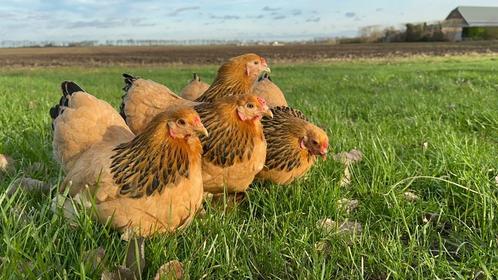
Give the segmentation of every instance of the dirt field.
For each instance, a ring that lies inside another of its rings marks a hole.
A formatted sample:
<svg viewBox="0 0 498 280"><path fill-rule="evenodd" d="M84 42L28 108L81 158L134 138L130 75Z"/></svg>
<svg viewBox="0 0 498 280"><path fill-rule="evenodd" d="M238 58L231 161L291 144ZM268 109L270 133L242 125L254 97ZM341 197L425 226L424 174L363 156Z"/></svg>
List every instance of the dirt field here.
<svg viewBox="0 0 498 280"><path fill-rule="evenodd" d="M498 53L498 41L487 41L485 42L436 43L405 43L371 44L325 45L296 45L274 46L176 46L154 47L103 47L81 48L34 48L0 49L0 66L61 66L66 65L93 66L115 64L147 65L176 63L181 64L217 64L235 55L250 52L255 52L267 57L271 60L316 61L331 59L378 58L387 57L403 57L415 55L454 55L472 53Z"/></svg>

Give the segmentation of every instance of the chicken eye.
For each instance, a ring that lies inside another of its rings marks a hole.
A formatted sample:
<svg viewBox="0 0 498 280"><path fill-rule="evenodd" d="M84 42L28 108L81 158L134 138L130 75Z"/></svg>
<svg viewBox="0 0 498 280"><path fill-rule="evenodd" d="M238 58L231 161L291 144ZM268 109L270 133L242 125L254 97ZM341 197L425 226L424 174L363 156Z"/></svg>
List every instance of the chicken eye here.
<svg viewBox="0 0 498 280"><path fill-rule="evenodd" d="M312 140L312 144L315 146L319 144L318 143L316 140Z"/></svg>
<svg viewBox="0 0 498 280"><path fill-rule="evenodd" d="M252 109L254 108L254 105L252 103L248 103L247 106L247 108Z"/></svg>
<svg viewBox="0 0 498 280"><path fill-rule="evenodd" d="M255 61L254 64L257 65L259 64L259 61Z"/></svg>
<svg viewBox="0 0 498 280"><path fill-rule="evenodd" d="M177 124L180 126L184 126L186 124L185 120L181 119L179 119L178 121L177 119Z"/></svg>

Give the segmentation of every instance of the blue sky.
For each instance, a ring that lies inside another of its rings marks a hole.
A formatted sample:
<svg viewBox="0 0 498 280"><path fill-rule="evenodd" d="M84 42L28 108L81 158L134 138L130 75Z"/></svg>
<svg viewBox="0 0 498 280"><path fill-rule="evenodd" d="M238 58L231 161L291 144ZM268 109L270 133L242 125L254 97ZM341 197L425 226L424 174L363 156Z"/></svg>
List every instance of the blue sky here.
<svg viewBox="0 0 498 280"><path fill-rule="evenodd" d="M0 6L0 40L57 40L72 41L76 40L155 39L183 40L188 39L250 39L279 40L308 39L319 37L354 35L360 27L372 25L395 26L408 22L432 21L444 19L451 10L459 5L498 6L498 0L409 0L405 1L371 0L285 1L277 0L267 1L221 0L217 1L105 0L57 0L53 1L31 0L4 1Z"/></svg>

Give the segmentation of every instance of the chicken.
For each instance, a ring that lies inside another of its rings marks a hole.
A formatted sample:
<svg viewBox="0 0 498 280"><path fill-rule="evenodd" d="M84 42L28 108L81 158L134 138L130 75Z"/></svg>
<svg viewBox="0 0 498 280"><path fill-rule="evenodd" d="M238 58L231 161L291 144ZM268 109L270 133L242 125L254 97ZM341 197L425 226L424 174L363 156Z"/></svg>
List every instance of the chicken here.
<svg viewBox="0 0 498 280"><path fill-rule="evenodd" d="M200 77L197 73L193 73L193 78L189 83L181 92L180 96L185 99L193 101L201 95L209 88L209 84L202 82Z"/></svg>
<svg viewBox="0 0 498 280"><path fill-rule="evenodd" d="M277 85L273 83L268 73L266 73L260 77L254 85L253 94L263 97L267 102L269 107L284 106L288 106L288 104L283 93Z"/></svg>
<svg viewBox="0 0 498 280"><path fill-rule="evenodd" d="M167 87L151 80L147 80L124 73L123 76L125 81L125 85L123 89L125 93L122 98L122 102L120 108L120 114L125 120L132 132L137 133L141 132L152 118L166 109L170 106L192 105L194 103L179 97Z"/></svg>
<svg viewBox="0 0 498 280"><path fill-rule="evenodd" d="M265 72L270 72L266 59L256 54L250 53L231 58L228 62L224 63L218 70L217 76L211 85L196 101L201 102L211 102L216 99L225 96L247 94L251 94L253 86L260 75Z"/></svg>
<svg viewBox="0 0 498 280"><path fill-rule="evenodd" d="M203 103L195 107L207 129L210 137L200 137L203 146L202 169L202 174L204 186L204 191L212 193L221 193L225 190L230 193L244 192L253 180L256 174L262 170L266 155L266 142L264 138L263 130L260 120L263 116L272 117L271 112L263 98L252 95L239 95L220 98L211 103Z"/></svg>
<svg viewBox="0 0 498 280"><path fill-rule="evenodd" d="M49 111L53 120L53 152L66 174L60 191L64 193L67 187L70 196L84 204L91 201L95 202L96 216L100 222L107 223L109 219L112 227L126 232L130 231L140 236L147 236L157 232L170 232L189 224L201 203L203 192L201 172L201 157L202 147L197 134L207 135L207 131L201 122L198 114L190 107L177 107L161 113L154 117L142 133L135 136L127 126L116 110L109 104L87 93L73 82L63 82L62 87L63 95L59 103Z"/></svg>
<svg viewBox="0 0 498 280"><path fill-rule="evenodd" d="M254 83L261 74L261 73L270 71L265 59L255 54L245 54L231 59L220 67L217 75L213 83L204 94L197 98L195 102L184 99L176 95L166 87L150 80L147 80L132 76L128 74L123 74L125 80L124 95L122 99L121 112L132 132L137 133L141 132L152 117L171 106L186 105L194 105L203 102L211 102L218 98L226 96L246 94L250 94Z"/></svg>
<svg viewBox="0 0 498 280"><path fill-rule="evenodd" d="M328 145L328 136L322 129L314 125L307 120L303 113L298 110L283 106L272 108L273 118L263 118L262 122L264 129L264 134L268 145L265 165L262 171L257 174L257 179L268 181L278 184L289 184L306 173L315 162L318 156L326 157Z"/></svg>

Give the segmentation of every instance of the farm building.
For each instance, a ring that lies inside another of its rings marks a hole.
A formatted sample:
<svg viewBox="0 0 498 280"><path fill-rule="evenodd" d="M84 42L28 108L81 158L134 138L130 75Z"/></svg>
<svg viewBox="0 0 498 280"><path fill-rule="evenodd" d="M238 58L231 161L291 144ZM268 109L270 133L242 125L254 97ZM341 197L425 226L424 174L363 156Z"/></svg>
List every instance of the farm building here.
<svg viewBox="0 0 498 280"><path fill-rule="evenodd" d="M442 30L446 37L448 39L452 41L471 40L473 39L480 40L498 39L498 7L488 7L466 6L459 6L450 12L446 19L442 23Z"/></svg>

